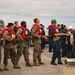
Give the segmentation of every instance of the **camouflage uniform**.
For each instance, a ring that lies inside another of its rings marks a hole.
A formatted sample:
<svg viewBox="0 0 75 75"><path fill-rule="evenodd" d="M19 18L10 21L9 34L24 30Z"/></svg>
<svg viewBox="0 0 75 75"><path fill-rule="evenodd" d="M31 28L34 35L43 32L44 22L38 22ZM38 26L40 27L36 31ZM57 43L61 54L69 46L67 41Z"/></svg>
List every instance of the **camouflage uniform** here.
<svg viewBox="0 0 75 75"><path fill-rule="evenodd" d="M2 57L1 52L1 48L3 44L3 40L2 31L3 33L1 26L0 28L0 65L1 67L1 55ZM4 69L0 68L0 71L4 71L2 70ZM1 23L0 25L2 25Z"/></svg>
<svg viewBox="0 0 75 75"><path fill-rule="evenodd" d="M16 37L17 35L17 63L18 63L20 58L22 55L23 54L24 55L24 59L26 62L26 64L29 63L29 51L27 43L28 43L27 40L23 39L21 35L22 33L22 29L20 28L17 32Z"/></svg>
<svg viewBox="0 0 75 75"><path fill-rule="evenodd" d="M1 62L1 49L3 42L3 40L0 40L0 64Z"/></svg>
<svg viewBox="0 0 75 75"><path fill-rule="evenodd" d="M0 29L1 27L3 31L5 26L5 25L3 20L0 20Z"/></svg>
<svg viewBox="0 0 75 75"><path fill-rule="evenodd" d="M1 67L1 44L0 46L0 71L4 71L3 70ZM1 39L0 41L1 43Z"/></svg>
<svg viewBox="0 0 75 75"><path fill-rule="evenodd" d="M12 60L13 65L17 64L17 54L16 54L14 46L15 46L14 42L8 42L10 43L5 42L4 49L4 65L7 65L8 63L8 59L10 55L11 58L11 62ZM3 34L3 38L6 40L10 41L11 39L10 35L9 37L8 35L8 31L5 31Z"/></svg>
<svg viewBox="0 0 75 75"><path fill-rule="evenodd" d="M0 47L0 64L1 62L1 45Z"/></svg>
<svg viewBox="0 0 75 75"><path fill-rule="evenodd" d="M32 28L31 34L32 36L32 40L34 47L33 58L33 62L36 63L37 61L38 58L38 62L41 62L41 41L38 34L37 36L35 33L38 28L35 26Z"/></svg>

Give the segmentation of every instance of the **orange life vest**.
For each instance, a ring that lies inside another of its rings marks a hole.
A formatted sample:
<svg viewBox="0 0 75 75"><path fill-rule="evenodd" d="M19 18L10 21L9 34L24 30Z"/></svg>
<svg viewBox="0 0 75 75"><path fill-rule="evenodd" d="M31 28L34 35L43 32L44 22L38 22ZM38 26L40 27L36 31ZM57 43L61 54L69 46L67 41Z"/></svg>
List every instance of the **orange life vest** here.
<svg viewBox="0 0 75 75"><path fill-rule="evenodd" d="M59 32L57 30L57 26L55 25L49 25L47 29L48 29L52 28L54 32L54 34L58 34ZM48 34L51 38L52 36L52 35L49 31Z"/></svg>
<svg viewBox="0 0 75 75"><path fill-rule="evenodd" d="M3 32L1 28L0 29L0 40L3 36Z"/></svg>
<svg viewBox="0 0 75 75"><path fill-rule="evenodd" d="M4 30L5 31L3 32L8 31L8 36L12 38L12 35L16 35L15 34L14 30L7 28ZM7 40L4 41L8 43L12 42L16 42L16 39L14 37L13 39L9 41Z"/></svg>
<svg viewBox="0 0 75 75"><path fill-rule="evenodd" d="M42 36L42 34L40 30L40 25L34 24L33 24L32 28L36 26L37 28L36 32L34 33L37 35Z"/></svg>
<svg viewBox="0 0 75 75"><path fill-rule="evenodd" d="M28 39L28 33L26 28L22 26L19 26L18 29L18 31L21 27L22 31L21 37L24 39Z"/></svg>

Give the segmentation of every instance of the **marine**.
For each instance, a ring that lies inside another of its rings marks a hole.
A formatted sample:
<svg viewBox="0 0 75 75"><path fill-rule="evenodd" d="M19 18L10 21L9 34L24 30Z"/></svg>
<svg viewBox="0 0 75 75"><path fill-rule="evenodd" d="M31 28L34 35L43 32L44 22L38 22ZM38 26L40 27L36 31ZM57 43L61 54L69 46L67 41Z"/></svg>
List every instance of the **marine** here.
<svg viewBox="0 0 75 75"><path fill-rule="evenodd" d="M4 66L4 70L9 70L7 66L8 65L8 61L9 57L10 56L12 64L13 64L13 68L16 69L20 69L20 67L17 63L17 55L15 51L16 45L15 33L13 29L14 28L14 24L12 23L8 23L8 24L3 33L3 37L5 41L4 48L4 61L3 59Z"/></svg>
<svg viewBox="0 0 75 75"><path fill-rule="evenodd" d="M33 58L34 66L38 66L43 65L45 64L41 61L41 40L42 34L40 30L40 20L37 18L35 18L34 21L35 24L33 24L31 33L32 37L33 46L34 46L33 54Z"/></svg>
<svg viewBox="0 0 75 75"><path fill-rule="evenodd" d="M2 33L3 33L2 29L0 27L0 71L4 71L3 70L1 67L1 55L2 57L1 53L1 49L3 42L3 37Z"/></svg>
<svg viewBox="0 0 75 75"><path fill-rule="evenodd" d="M26 26L26 22L24 21L22 21L21 24L22 25L18 27L18 30L16 34L17 42L17 64L19 62L20 58L22 55L23 53L24 59L26 62L26 66L32 67L33 65L32 66L29 62L29 54L28 41L28 37L29 39L28 35L27 31L28 33Z"/></svg>

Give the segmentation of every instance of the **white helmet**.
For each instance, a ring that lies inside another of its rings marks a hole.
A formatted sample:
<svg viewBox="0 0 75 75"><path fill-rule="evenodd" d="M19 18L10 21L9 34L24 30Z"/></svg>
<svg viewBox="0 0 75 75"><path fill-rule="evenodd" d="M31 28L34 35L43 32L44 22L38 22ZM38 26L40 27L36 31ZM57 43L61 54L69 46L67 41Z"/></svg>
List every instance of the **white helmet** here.
<svg viewBox="0 0 75 75"><path fill-rule="evenodd" d="M73 29L73 26L69 26L69 29Z"/></svg>

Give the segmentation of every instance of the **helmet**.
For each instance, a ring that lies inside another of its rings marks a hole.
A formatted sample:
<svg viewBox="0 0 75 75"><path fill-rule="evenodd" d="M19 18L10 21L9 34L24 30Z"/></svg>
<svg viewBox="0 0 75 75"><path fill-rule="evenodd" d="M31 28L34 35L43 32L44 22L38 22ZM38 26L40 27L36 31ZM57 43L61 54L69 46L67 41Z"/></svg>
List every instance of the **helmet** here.
<svg viewBox="0 0 75 75"><path fill-rule="evenodd" d="M52 18L51 23L57 23L56 19L53 19Z"/></svg>
<svg viewBox="0 0 75 75"><path fill-rule="evenodd" d="M69 26L69 29L73 29L73 26Z"/></svg>

